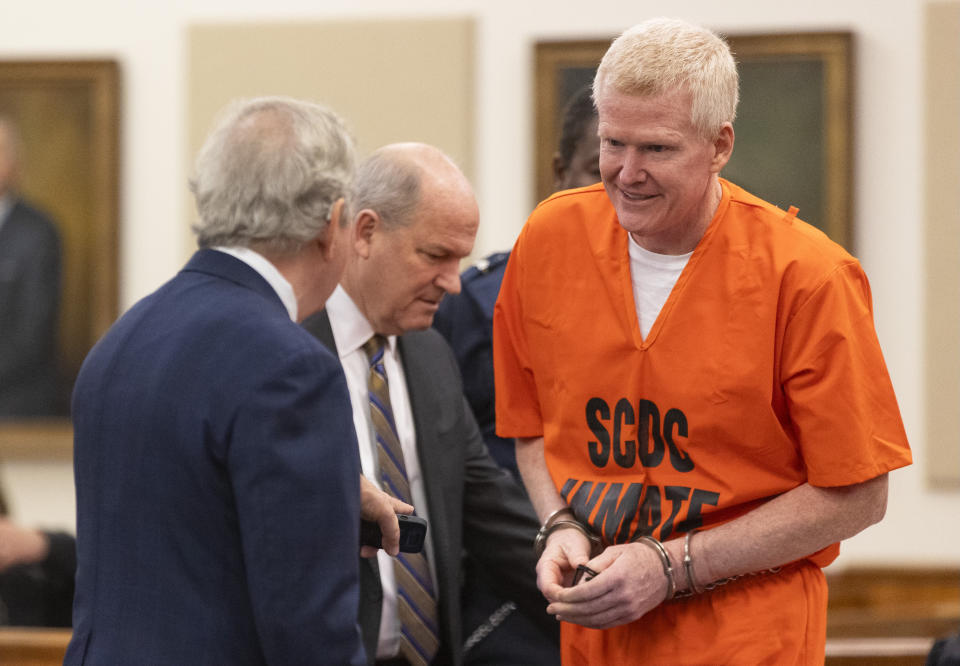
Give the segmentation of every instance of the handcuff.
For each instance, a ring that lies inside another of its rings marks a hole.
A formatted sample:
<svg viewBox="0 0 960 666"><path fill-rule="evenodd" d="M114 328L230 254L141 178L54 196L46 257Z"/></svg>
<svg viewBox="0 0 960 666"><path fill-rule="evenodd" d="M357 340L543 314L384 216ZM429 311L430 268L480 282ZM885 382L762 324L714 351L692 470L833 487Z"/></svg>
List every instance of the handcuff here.
<svg viewBox="0 0 960 666"><path fill-rule="evenodd" d="M541 556L546 546L547 539L554 532L565 528L575 529L582 533L591 543L591 556L598 552L601 547L600 538L578 520L570 507L563 507L551 513L544 522L538 531L533 544L537 559ZM569 514L568 518L562 514Z"/></svg>

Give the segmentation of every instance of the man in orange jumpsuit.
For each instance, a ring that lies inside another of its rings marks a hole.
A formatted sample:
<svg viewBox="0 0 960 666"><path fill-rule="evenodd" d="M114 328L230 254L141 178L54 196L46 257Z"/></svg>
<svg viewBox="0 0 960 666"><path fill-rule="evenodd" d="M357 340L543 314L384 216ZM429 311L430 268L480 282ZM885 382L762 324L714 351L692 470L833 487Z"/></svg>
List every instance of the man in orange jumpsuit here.
<svg viewBox="0 0 960 666"><path fill-rule="evenodd" d="M598 111L602 184L557 194L534 210L512 252L494 316L497 434L518 438L516 462L543 526L538 537L538 584L561 625L563 664L816 664L824 659L827 587L821 568L836 558L840 542L883 518L889 471L912 462L899 411L873 326L870 287L857 260L814 228L719 177L733 150L738 81L735 63L725 42L710 31L677 20L652 19L627 31L613 43L601 62L593 87ZM579 564L590 568L580 583L572 584Z"/></svg>

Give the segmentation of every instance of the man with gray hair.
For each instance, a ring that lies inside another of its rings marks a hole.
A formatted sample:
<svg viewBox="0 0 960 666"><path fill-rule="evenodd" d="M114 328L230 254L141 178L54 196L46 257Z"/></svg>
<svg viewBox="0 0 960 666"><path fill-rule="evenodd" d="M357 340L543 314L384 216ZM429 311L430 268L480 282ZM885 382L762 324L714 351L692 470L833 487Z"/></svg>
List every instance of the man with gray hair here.
<svg viewBox="0 0 960 666"><path fill-rule="evenodd" d="M818 230L719 177L733 150L738 81L734 60L725 42L709 30L672 19L654 19L635 26L613 42L600 64L593 86L599 121L601 184L555 196L532 213L511 255L494 315L497 434L517 437L517 463L542 524L538 537L538 584L560 621L563 664L823 664L828 590L821 568L837 557L840 542L883 518L889 471L911 463L911 455L872 321L870 289L858 261Z"/></svg>
<svg viewBox="0 0 960 666"><path fill-rule="evenodd" d="M73 401L78 527L78 567L73 633L65 664L364 664L357 625L360 471L346 385L339 362L296 323L321 308L342 274L351 226L344 212L344 196L354 172L354 143L338 117L322 106L286 98L261 98L234 104L201 149L191 185L200 219L194 228L200 249L174 278L129 309L93 348L78 374Z"/></svg>
<svg viewBox="0 0 960 666"><path fill-rule="evenodd" d="M409 142L382 147L361 165L349 201L355 226L343 279L323 310L303 324L341 358L348 383L364 475L394 497L413 506L429 523L425 554L401 553L395 560L383 554L362 562L360 623L370 663L401 666L460 665L465 661L461 598L464 556L472 559L488 573L493 586L547 633L556 626L536 588L531 541L537 529L537 520L517 481L491 458L467 402L453 352L431 325L442 297L460 292L460 261L471 253L479 221L478 207L468 180L452 161L437 148Z"/></svg>

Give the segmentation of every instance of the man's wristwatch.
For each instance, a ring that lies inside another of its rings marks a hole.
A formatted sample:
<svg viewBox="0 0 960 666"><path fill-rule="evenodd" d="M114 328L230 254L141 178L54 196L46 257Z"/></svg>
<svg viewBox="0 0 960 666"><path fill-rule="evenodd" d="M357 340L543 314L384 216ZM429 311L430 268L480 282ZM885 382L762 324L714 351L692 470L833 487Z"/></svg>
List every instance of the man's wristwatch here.
<svg viewBox="0 0 960 666"><path fill-rule="evenodd" d="M549 515L539 530L534 541L534 550L537 557L541 556L545 548L548 537L555 531L568 528L580 531L591 542L591 554L595 553L600 547L600 538L577 520L572 510L568 507L562 507Z"/></svg>

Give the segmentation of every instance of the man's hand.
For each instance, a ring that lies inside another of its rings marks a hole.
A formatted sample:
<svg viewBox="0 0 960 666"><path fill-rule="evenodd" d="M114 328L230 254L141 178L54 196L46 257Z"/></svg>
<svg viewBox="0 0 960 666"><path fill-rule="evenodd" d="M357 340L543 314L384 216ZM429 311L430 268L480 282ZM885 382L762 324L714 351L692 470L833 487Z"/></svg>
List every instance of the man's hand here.
<svg viewBox="0 0 960 666"><path fill-rule="evenodd" d="M561 620L593 628L604 629L629 623L639 618L660 604L666 596L667 584L660 558L645 544L626 544L609 547L594 559L586 563L588 567L599 572L597 576L574 587L551 587L552 596L548 595L545 589L540 588L551 602L546 611ZM554 543L552 537L544 557ZM575 534L576 530L563 530ZM539 575L544 558L538 568Z"/></svg>
<svg viewBox="0 0 960 666"><path fill-rule="evenodd" d="M395 514L413 514L414 507L399 500L378 489L374 484L361 474L361 519L378 523L382 534L382 549L392 556L396 556L399 552L400 527ZM367 558L376 556L378 549L371 546L362 546L360 552L361 557Z"/></svg>
<svg viewBox="0 0 960 666"><path fill-rule="evenodd" d="M545 549L536 566L538 587L548 601L556 602L567 585L571 584L574 573L578 565L587 563L590 557L591 543L580 531L572 528L562 528L554 531L548 538Z"/></svg>
<svg viewBox="0 0 960 666"><path fill-rule="evenodd" d="M46 558L49 550L49 541L43 533L33 529L29 529L18 526L6 518L0 516L0 572L17 565L39 562Z"/></svg>

